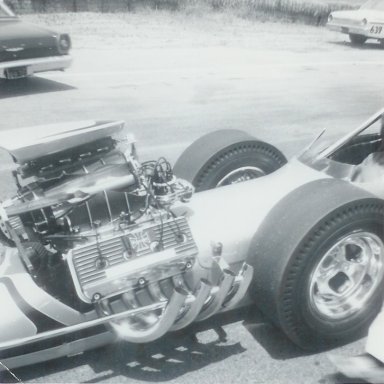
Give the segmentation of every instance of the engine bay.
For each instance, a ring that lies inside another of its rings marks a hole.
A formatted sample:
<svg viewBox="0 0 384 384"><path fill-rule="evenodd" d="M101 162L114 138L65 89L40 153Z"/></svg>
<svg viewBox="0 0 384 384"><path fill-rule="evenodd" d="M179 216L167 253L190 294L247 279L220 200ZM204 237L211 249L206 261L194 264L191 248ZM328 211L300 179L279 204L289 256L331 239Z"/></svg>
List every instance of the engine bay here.
<svg viewBox="0 0 384 384"><path fill-rule="evenodd" d="M61 137L53 138L46 146L42 143L34 143L36 155L31 157L28 145L13 156L18 168L13 173L18 194L1 204L0 225L0 240L7 246L16 247L25 267L37 284L60 300L76 308L118 295L182 273L193 267L198 250L185 218L176 216L172 209L174 203L189 201L194 191L189 182L175 177L170 164L165 158L139 163L134 140L130 136L118 137L107 123L93 135L78 135L77 145L72 141L65 146ZM40 152L46 148L48 152Z"/></svg>

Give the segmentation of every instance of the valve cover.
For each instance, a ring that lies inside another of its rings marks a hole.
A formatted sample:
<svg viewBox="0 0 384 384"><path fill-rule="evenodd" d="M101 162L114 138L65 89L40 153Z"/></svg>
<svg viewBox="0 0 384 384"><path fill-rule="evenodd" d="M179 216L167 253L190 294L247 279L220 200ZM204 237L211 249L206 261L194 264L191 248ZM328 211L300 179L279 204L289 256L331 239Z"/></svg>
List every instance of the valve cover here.
<svg viewBox="0 0 384 384"><path fill-rule="evenodd" d="M193 239L187 220L183 216L173 219L151 221L129 230L121 230L117 233L113 231L99 236L84 244L76 246L68 252L66 256L77 293L80 299L88 303L119 294L143 285L177 275L192 267L198 254L198 249Z"/></svg>

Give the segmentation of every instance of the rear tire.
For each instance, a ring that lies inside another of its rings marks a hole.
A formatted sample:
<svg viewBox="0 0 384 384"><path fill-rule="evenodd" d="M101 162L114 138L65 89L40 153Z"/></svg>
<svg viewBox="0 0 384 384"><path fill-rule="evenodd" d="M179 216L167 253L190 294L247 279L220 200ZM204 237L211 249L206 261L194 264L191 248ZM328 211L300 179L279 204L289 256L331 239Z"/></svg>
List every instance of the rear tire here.
<svg viewBox="0 0 384 384"><path fill-rule="evenodd" d="M364 35L354 34L349 34L349 38L352 44L355 45L362 45L367 41L367 37L363 36Z"/></svg>
<svg viewBox="0 0 384 384"><path fill-rule="evenodd" d="M195 187L197 192L235 183L263 176L276 170L286 163L286 159L283 154L272 145L256 139L244 132L236 130L219 130L203 136L190 145L182 154L174 166L174 173L179 177L190 181Z"/></svg>
<svg viewBox="0 0 384 384"><path fill-rule="evenodd" d="M310 183L290 194L274 208L252 241L249 262L254 268L254 280L251 291L260 309L298 345L305 349L324 349L354 340L363 334L380 309L383 301L384 263L384 203L370 194L347 183L332 179L328 179Z"/></svg>

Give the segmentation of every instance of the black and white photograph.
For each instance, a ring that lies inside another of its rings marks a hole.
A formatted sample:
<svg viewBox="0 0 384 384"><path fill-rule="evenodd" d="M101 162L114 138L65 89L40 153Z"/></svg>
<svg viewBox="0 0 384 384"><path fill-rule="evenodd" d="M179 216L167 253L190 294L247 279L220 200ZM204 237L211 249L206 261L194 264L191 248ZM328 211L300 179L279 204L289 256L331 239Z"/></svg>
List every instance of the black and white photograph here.
<svg viewBox="0 0 384 384"><path fill-rule="evenodd" d="M0 0L0 383L253 384L384 384L384 0Z"/></svg>

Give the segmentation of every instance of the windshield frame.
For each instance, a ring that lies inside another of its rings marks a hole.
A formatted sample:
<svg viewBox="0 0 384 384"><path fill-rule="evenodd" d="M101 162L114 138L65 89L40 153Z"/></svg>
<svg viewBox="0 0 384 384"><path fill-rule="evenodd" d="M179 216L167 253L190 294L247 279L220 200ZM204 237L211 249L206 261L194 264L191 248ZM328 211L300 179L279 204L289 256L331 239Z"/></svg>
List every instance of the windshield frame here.
<svg viewBox="0 0 384 384"><path fill-rule="evenodd" d="M384 129L384 107L380 110L372 115L363 123L358 127L340 138L331 144L324 147L323 144L324 144L323 135L321 134L297 157L306 164L308 162L312 164L319 163L323 163L326 159L330 159L339 149L346 145L354 138L370 128L372 125L381 120L383 129ZM322 133L326 132L324 130Z"/></svg>
<svg viewBox="0 0 384 384"><path fill-rule="evenodd" d="M3 20L16 19L17 17L14 13L4 2L5 1L0 0L0 21ZM3 14L4 12L4 16Z"/></svg>

